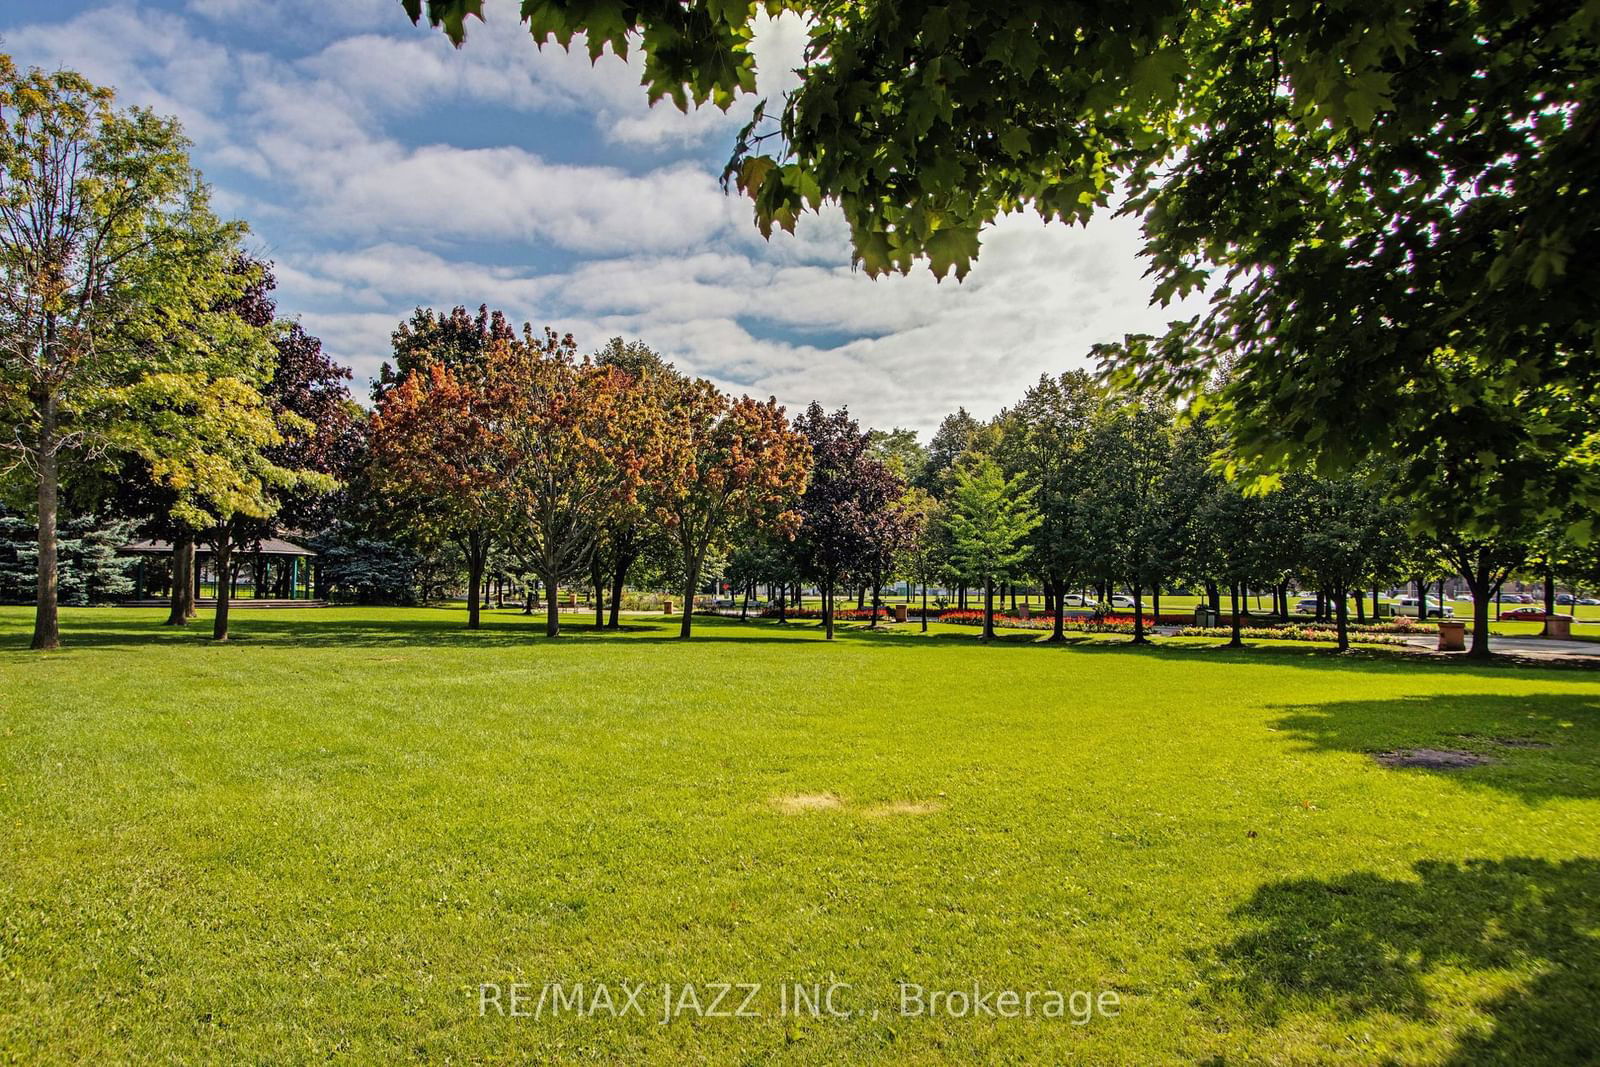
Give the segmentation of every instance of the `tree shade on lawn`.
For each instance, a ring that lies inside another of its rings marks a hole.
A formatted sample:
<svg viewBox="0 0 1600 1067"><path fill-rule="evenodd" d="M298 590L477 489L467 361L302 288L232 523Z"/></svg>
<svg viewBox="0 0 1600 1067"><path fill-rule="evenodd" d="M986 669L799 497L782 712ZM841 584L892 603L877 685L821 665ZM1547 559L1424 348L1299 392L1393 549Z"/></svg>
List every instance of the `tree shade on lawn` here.
<svg viewBox="0 0 1600 1067"><path fill-rule="evenodd" d="M1429 666L1294 650L1232 651L975 641L974 632L892 636L849 626L829 645L816 625L698 620L696 642L677 643L674 619L628 619L621 635L572 625L560 643L541 639L542 621L493 610L469 633L449 610L329 609L260 614L227 646L163 628L157 611L64 609L65 653L28 654L29 612L0 608L0 847L8 996L0 999L0 1053L27 1062L313 1059L558 1060L580 1047L595 1061L1247 1062L1580 1063L1600 1048L1596 826L1600 824L1600 688L1582 672ZM659 983L765 982L755 1019L513 1018L477 1013L481 982L620 981ZM1121 1015L1087 1021L898 1016L900 980L934 989L1047 988L1118 992ZM849 1019L779 1016L778 982L848 982ZM1497 762L1451 773L1384 769L1371 752L1468 748Z"/></svg>

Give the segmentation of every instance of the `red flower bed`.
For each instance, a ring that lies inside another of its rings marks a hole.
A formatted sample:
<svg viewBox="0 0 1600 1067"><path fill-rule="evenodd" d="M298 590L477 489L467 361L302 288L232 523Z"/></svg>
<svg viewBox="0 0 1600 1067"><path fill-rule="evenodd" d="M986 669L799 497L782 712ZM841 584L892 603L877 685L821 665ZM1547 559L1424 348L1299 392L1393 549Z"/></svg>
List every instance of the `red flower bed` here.
<svg viewBox="0 0 1600 1067"><path fill-rule="evenodd" d="M870 622L873 617L873 609L852 609L835 609L833 616L835 622L861 621ZM796 620L820 620L824 617L821 609L805 609L788 608L784 613L784 618ZM885 606L877 609L878 621L893 620L893 608ZM777 607L768 607L760 613L762 618L779 618L779 613Z"/></svg>
<svg viewBox="0 0 1600 1067"><path fill-rule="evenodd" d="M1069 616L1064 619L1063 629L1078 632L1111 633L1130 633L1134 630L1132 616L1110 616L1098 620L1091 616ZM994 616L994 625L998 627L1048 631L1054 628L1053 618L1047 614L1034 615L1027 619L997 612ZM984 611L967 609L954 609L940 612L938 621L957 625L983 626Z"/></svg>

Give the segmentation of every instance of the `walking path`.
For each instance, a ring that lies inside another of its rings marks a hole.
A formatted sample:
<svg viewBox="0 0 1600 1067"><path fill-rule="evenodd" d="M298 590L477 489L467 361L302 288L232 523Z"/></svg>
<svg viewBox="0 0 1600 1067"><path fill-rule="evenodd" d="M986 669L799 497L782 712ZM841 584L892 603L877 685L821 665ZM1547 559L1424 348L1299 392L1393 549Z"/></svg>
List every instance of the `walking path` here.
<svg viewBox="0 0 1600 1067"><path fill-rule="evenodd" d="M1533 636L1501 636L1490 634L1491 653L1547 662L1555 662L1589 666L1600 666L1600 643L1576 640L1559 640ZM1418 651L1444 656L1464 656L1466 653L1437 653L1437 636L1420 635L1408 638L1408 647Z"/></svg>

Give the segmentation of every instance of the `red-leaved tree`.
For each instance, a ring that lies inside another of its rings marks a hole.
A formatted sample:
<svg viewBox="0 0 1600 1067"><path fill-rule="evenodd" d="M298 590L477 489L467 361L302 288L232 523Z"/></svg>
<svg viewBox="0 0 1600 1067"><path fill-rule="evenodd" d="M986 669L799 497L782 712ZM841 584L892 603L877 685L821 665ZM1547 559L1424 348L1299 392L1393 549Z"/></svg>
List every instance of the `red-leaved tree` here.
<svg viewBox="0 0 1600 1067"><path fill-rule="evenodd" d="M373 482L410 523L431 528L456 541L465 555L469 571L468 629L480 626L479 588L491 544L504 531L515 463L506 433L507 393L489 377L456 371L435 362L410 374L383 394L369 426Z"/></svg>
<svg viewBox="0 0 1600 1067"><path fill-rule="evenodd" d="M735 402L703 378L676 382L667 406L659 489L658 515L676 542L684 587L680 638L691 636L693 601L709 551L724 542L734 528L771 528L791 532L800 521L794 507L805 487L810 464L809 448L804 438L789 427L783 408L773 399L761 403L745 396Z"/></svg>

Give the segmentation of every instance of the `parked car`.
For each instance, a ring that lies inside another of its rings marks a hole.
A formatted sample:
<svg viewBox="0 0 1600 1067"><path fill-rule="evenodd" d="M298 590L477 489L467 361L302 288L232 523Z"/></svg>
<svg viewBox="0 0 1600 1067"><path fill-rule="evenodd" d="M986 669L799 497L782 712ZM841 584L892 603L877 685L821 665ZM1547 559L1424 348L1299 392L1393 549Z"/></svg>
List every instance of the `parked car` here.
<svg viewBox="0 0 1600 1067"><path fill-rule="evenodd" d="M1600 599L1589 597L1578 599L1577 604L1585 606L1600 606Z"/></svg>
<svg viewBox="0 0 1600 1067"><path fill-rule="evenodd" d="M1130 609L1134 607L1134 600L1130 597L1120 594L1116 594L1111 597L1111 606L1118 608L1125 608Z"/></svg>
<svg viewBox="0 0 1600 1067"><path fill-rule="evenodd" d="M1555 603L1563 605L1571 605L1575 603L1574 597L1568 593L1561 593L1554 596Z"/></svg>
<svg viewBox="0 0 1600 1067"><path fill-rule="evenodd" d="M1454 598L1459 601L1474 602L1474 597L1470 591L1463 591Z"/></svg>
<svg viewBox="0 0 1600 1067"><path fill-rule="evenodd" d="M1295 603L1293 609L1293 613L1315 615L1318 610L1318 601L1314 598L1302 598Z"/></svg>
<svg viewBox="0 0 1600 1067"><path fill-rule="evenodd" d="M1498 618L1504 620L1545 621L1546 615L1542 608L1529 606L1500 612Z"/></svg>
<svg viewBox="0 0 1600 1067"><path fill-rule="evenodd" d="M1414 596L1402 596L1396 600L1392 606L1393 613L1397 615L1418 616L1418 598ZM1429 597L1423 610L1426 617L1440 617L1453 618L1455 613L1453 607L1449 605L1441 605L1437 599Z"/></svg>
<svg viewBox="0 0 1600 1067"><path fill-rule="evenodd" d="M1063 605L1067 607L1083 607L1092 608L1098 605L1098 601L1091 597L1085 597L1079 594L1066 594L1063 598Z"/></svg>

